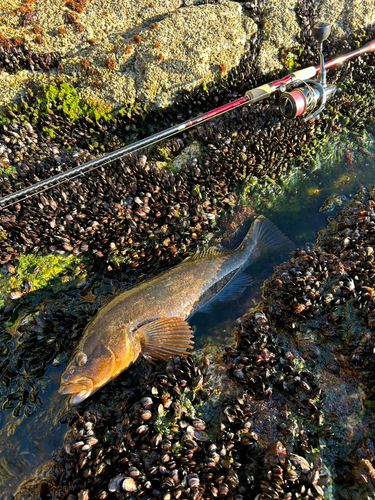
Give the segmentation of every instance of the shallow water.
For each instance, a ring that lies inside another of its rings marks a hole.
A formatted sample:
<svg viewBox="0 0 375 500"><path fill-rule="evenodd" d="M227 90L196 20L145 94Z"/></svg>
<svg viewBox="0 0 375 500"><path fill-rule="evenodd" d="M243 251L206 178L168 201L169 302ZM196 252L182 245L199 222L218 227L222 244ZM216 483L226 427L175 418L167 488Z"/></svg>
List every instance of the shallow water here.
<svg viewBox="0 0 375 500"><path fill-rule="evenodd" d="M3 333L0 343L9 343L9 335L12 335L13 351L22 348L29 340L31 329L35 330L35 342L40 342L39 348L43 350L43 342L50 337L66 345L66 352L56 358L51 350L47 371L35 369L31 378L23 363L18 364L18 373L9 372L7 384L0 394L0 403L3 409L0 415L0 499L6 499L36 467L50 458L53 450L61 446L64 433L69 429L66 422L73 410L68 406L68 399L57 395L56 390L68 353L75 341L75 336L67 335L73 327L79 332L93 311L93 306L88 307L77 289L67 293L47 298L37 294L26 305L26 314L19 326ZM298 246L315 241L318 231L327 226L327 219L338 210L341 197L351 198L360 187L375 182L375 132L370 129L360 135L351 133L341 135L338 139L328 141L310 171L300 171L293 175L284 189L284 194L275 198L270 192L270 201L256 210L255 215L263 214L268 217ZM261 284L272 272L273 267L287 257L272 254L260 259L246 271L253 277L254 285L232 301L214 303L208 314L196 313L189 322L195 326L196 347L228 345L233 342L233 328L236 320L261 300ZM32 315L47 308L51 309L51 321L47 329L47 336L39 335L32 320ZM113 283L96 278L95 284L100 281L100 288L94 291L97 297L94 309L99 307L101 299L113 290ZM252 221L247 221L236 233L230 243L234 247L240 242ZM328 206L332 211L318 211L328 197L335 197ZM58 309L71 312L62 318L53 314ZM18 376L22 378L22 384L18 384ZM126 381L127 375L123 375L122 380Z"/></svg>
<svg viewBox="0 0 375 500"><path fill-rule="evenodd" d="M349 133L341 136L333 141L327 141L320 156L315 160L311 171L299 171L292 175L287 187L283 188L285 193L269 203L267 207L256 211L256 215L264 214L299 247L308 242L315 242L319 230L327 227L327 218L333 216L340 208L341 200L350 198L356 194L359 188L375 182L375 131L370 129L360 135ZM195 327L198 348L213 340L225 344L231 341L234 321L252 308L261 300L261 286L264 280L272 274L273 267L284 260L281 255L271 254L262 261L258 261L246 271L254 278L254 285L240 297L233 301L216 303L209 314L196 313L191 320ZM251 221L247 221L237 232L232 241L234 247L240 242L250 226ZM319 211L328 198L333 200L327 210ZM354 159L349 162L345 155L349 150ZM363 148L367 153L357 149Z"/></svg>

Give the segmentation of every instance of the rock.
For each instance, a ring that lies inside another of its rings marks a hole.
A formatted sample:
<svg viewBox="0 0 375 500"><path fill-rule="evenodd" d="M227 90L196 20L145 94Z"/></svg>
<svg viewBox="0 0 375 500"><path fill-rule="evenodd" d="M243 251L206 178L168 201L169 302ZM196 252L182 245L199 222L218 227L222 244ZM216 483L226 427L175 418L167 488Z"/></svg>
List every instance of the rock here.
<svg viewBox="0 0 375 500"><path fill-rule="evenodd" d="M202 153L201 147L198 141L193 141L190 145L183 149L179 155L177 155L169 165L168 168L173 171L178 171L181 167L183 165L190 161L194 158L198 158L201 157Z"/></svg>
<svg viewBox="0 0 375 500"><path fill-rule="evenodd" d="M283 67L278 58L279 48L290 47L298 47L295 37L300 31L297 21L295 10L298 0L271 0L265 5L263 24L263 43L260 54L261 69L266 72Z"/></svg>
<svg viewBox="0 0 375 500"><path fill-rule="evenodd" d="M279 58L280 49L295 51L301 48L297 41L300 29L295 11L304 7L298 0L268 0L264 3L263 18L252 20L248 14L249 10L240 3L223 0L215 4L182 5L180 0L151 3L147 0L93 0L77 11L61 8L60 3L41 0L33 6L33 19L38 23L34 26L21 26L14 2L7 2L0 19L2 40L20 39L35 54L61 54L60 68L35 71L27 69L11 74L4 70L0 75L0 105L7 103L23 93L31 81L46 82L60 75L78 88L80 97L108 102L116 108L125 107L141 102L147 104L148 109L168 106L175 102L181 90L188 90L211 81L217 81L235 66L249 49L251 39L258 29L257 22L262 24L260 58L260 66L265 73L282 67ZM332 38L341 38L356 29L363 28L375 22L375 13L372 0L323 0L317 11L317 20L333 23Z"/></svg>
<svg viewBox="0 0 375 500"><path fill-rule="evenodd" d="M375 14L373 2L372 0L362 0L359 2L356 0L324 0L321 5L319 11L318 19L328 23L332 24L332 34L333 38L340 38L363 26L367 26L375 22Z"/></svg>
<svg viewBox="0 0 375 500"><path fill-rule="evenodd" d="M239 63L241 57L249 48L249 40L257 30L256 23L242 12L241 4L227 1L214 5L197 5L180 9L180 0L151 3L145 0L133 1L108 0L105 5L94 0L79 14L74 13L64 18L60 7L44 0L34 7L41 31L42 43L36 43L33 36L19 25L15 17L9 16L2 27L2 34L10 39L14 34L23 39L34 52L59 52L62 57L60 70L50 70L49 75L61 73L74 84L79 85L81 97L99 99L118 107L141 101L150 106L164 107L173 103L180 90L193 88L205 82L216 80ZM10 76L5 72L0 75L0 105L8 102L20 92L28 79L35 79L35 72L24 70L20 80L17 75ZM38 72L38 80L46 81L46 75ZM115 62L110 65L106 62L110 58Z"/></svg>
<svg viewBox="0 0 375 500"><path fill-rule="evenodd" d="M357 462L353 468L352 473L355 482L359 486L368 490L369 491L373 492L375 485L375 470L372 465L370 461L366 459L362 459Z"/></svg>
<svg viewBox="0 0 375 500"><path fill-rule="evenodd" d="M262 34L263 40L263 44L261 49L260 56L262 70L266 73L273 70L282 68L278 55L281 48L297 49L301 48L296 40L296 36L300 31L295 12L296 8L300 8L300 2L296 0L270 0L265 3ZM361 2L354 0L323 0L320 5L316 19L316 22L326 22L332 24L332 32L331 37L334 39L339 39L349 34L360 27L369 26L375 22L375 13L372 0L365 0Z"/></svg>
<svg viewBox="0 0 375 500"><path fill-rule="evenodd" d="M248 40L257 30L255 23L249 18L242 14L241 4L232 2L224 1L215 5L211 4L176 10L158 23L157 29L140 32L143 41L136 50L134 65L136 75L136 87L141 101L154 103L158 106L165 107L173 103L178 90L185 89L190 90L205 82L220 78L221 74L226 72L239 63L241 57L248 48Z"/></svg>

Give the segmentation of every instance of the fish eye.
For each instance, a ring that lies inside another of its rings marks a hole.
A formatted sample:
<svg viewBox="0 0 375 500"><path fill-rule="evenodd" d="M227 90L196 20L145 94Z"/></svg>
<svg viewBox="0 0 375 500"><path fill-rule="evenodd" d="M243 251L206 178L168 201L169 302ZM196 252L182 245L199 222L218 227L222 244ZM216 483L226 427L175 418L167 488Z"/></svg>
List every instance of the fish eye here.
<svg viewBox="0 0 375 500"><path fill-rule="evenodd" d="M77 354L75 358L75 362L78 367L82 367L82 366L86 365L86 364L88 360L87 355L84 353L81 352Z"/></svg>

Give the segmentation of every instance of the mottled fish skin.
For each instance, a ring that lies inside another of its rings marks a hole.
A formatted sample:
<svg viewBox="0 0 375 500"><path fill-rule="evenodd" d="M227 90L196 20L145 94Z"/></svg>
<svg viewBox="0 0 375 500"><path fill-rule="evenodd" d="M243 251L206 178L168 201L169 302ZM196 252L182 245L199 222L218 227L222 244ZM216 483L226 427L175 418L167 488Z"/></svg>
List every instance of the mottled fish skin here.
<svg viewBox="0 0 375 500"><path fill-rule="evenodd" d="M288 240L274 225L262 216L255 220L241 245L234 251L222 251L212 248L188 258L178 265L118 295L102 308L86 327L61 378L61 384L59 390L61 394L73 393L71 403L76 404L90 395L103 385L114 378L136 360L141 353L152 357L152 350L144 351L144 331L151 322L163 317L167 323L172 318L182 322L187 319L205 303L218 293L239 270L259 255L263 246L278 246ZM79 367L82 358L82 352L86 356L87 362ZM271 237L266 233L266 240L262 232L271 232Z"/></svg>

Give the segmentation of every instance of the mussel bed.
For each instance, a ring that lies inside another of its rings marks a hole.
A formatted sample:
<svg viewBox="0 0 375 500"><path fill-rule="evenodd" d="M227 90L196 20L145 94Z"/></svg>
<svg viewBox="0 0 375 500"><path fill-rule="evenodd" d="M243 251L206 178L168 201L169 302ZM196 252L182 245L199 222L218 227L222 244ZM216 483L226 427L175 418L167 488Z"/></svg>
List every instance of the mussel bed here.
<svg viewBox="0 0 375 500"><path fill-rule="evenodd" d="M330 222L320 234L316 244L297 249L291 259L278 267L264 285L262 302L242 318L236 330L236 345L225 348L221 361L212 363L204 354L182 358L176 357L153 370L143 366L138 368L142 380L138 386L115 397L108 406L111 389L98 401L86 404L71 421L71 429L62 448L56 455L47 481L26 488L18 499L37 492L42 499L109 498L172 499L253 498L259 500L271 498L323 498L328 490L329 498L369 498L374 487L375 446L373 432L373 377L375 315L374 292L375 196L374 187L361 190ZM346 388L332 387L339 379Z"/></svg>

